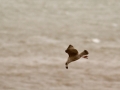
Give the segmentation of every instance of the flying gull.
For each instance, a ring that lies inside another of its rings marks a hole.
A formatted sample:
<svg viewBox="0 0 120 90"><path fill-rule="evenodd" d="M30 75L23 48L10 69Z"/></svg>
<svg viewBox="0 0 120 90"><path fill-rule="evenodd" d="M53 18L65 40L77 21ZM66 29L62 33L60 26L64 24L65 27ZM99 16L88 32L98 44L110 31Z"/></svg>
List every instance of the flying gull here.
<svg viewBox="0 0 120 90"><path fill-rule="evenodd" d="M81 58L82 57L88 59L88 56L87 55L89 54L87 50L82 51L84 52L78 53L77 49L76 49L71 45L69 45L67 49L65 51L69 56L66 63L65 62L66 68L67 70L68 68L68 64Z"/></svg>

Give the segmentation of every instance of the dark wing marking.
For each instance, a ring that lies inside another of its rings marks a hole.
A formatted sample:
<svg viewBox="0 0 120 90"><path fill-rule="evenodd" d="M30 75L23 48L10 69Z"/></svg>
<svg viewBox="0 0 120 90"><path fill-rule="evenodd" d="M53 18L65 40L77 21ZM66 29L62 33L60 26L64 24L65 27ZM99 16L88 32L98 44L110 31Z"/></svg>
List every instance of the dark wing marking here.
<svg viewBox="0 0 120 90"><path fill-rule="evenodd" d="M88 54L90 53L86 50L83 51L87 54Z"/></svg>
<svg viewBox="0 0 120 90"><path fill-rule="evenodd" d="M66 54L67 52L70 57L73 56L77 55L78 53L79 52L75 49L74 48L72 45L69 45L67 49L65 50Z"/></svg>
<svg viewBox="0 0 120 90"><path fill-rule="evenodd" d="M80 53L80 56L88 55L90 53L86 50L84 50L84 51Z"/></svg>

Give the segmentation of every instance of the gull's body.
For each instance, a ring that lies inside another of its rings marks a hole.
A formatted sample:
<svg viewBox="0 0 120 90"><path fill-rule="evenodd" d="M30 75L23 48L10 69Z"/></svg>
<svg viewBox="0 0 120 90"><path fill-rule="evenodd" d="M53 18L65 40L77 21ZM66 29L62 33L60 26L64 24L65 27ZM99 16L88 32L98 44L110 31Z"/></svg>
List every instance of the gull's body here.
<svg viewBox="0 0 120 90"><path fill-rule="evenodd" d="M78 53L78 51L71 45L69 45L67 49L65 51L69 56L66 63L65 62L66 68L67 70L68 68L68 64L81 58L81 57L86 58L89 56L85 56L89 54L87 50L82 51L84 52Z"/></svg>

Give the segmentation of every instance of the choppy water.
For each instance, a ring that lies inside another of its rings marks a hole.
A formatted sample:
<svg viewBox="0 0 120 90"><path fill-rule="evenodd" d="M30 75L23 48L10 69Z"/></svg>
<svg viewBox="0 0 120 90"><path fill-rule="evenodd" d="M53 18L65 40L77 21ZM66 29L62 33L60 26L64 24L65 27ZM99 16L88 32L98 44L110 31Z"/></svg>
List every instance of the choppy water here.
<svg viewBox="0 0 120 90"><path fill-rule="evenodd" d="M32 1L28 0L0 0L0 90L71 90L75 89L76 90L119 90L120 88L120 38L120 14L119 10L120 6L120 1L118 0L115 1L111 0L100 0L102 1L91 0L87 1L83 0L36 0ZM87 60L82 59L73 63L71 63L68 70L66 70L64 64L67 58L67 54L64 51L69 44L73 44L79 51L86 49L90 52L89 59Z"/></svg>

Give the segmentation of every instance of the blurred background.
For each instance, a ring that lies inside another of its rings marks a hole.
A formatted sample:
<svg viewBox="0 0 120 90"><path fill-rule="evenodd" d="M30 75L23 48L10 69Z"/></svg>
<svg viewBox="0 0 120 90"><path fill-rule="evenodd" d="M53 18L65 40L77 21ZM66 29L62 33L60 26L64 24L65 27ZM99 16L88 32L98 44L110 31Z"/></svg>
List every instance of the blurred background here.
<svg viewBox="0 0 120 90"><path fill-rule="evenodd" d="M79 90L120 90L120 29L120 0L0 0L0 90L74 90L72 89ZM70 43L77 49L81 52L85 49L89 51L89 59L81 59L75 62L70 64L68 70L66 70L65 65L66 59L67 61L68 55L64 52Z"/></svg>

